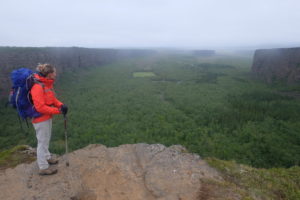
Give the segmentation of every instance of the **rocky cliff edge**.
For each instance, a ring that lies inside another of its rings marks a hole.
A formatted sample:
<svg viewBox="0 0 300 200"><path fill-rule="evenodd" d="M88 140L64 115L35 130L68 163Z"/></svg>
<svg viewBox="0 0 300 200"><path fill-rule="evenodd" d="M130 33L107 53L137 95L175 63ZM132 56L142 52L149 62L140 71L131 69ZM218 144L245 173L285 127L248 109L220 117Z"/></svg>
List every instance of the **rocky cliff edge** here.
<svg viewBox="0 0 300 200"><path fill-rule="evenodd" d="M24 145L18 146L0 153L0 200L7 200L155 200L240 200L287 199L291 200L300 199L300 167L296 166L286 169L282 168L258 169L231 161L224 161L212 158L201 159L199 155L188 153L184 147L177 145L166 147L160 144L132 144L109 148L102 145L91 145L63 156L59 157L58 173L50 176L39 176L34 154L34 149ZM66 166L68 160L70 165Z"/></svg>
<svg viewBox="0 0 300 200"><path fill-rule="evenodd" d="M0 199L11 200L25 199L36 200L42 199L69 200L121 200L125 199L136 200L150 200L154 199L165 200L177 200L210 199L209 197L215 197L213 199L224 199L226 192L219 196L207 188L210 182L215 182L222 181L222 178L215 169L211 168L208 164L197 155L188 153L182 146L176 145L168 147L158 144L133 144L131 145L122 145L118 147L108 148L102 145L90 145L85 148L75 151L67 155L62 156L58 165L58 174L50 176L39 176L36 162L25 164L21 164L14 168L10 168L1 171L0 178ZM68 168L66 165L66 159L68 159L70 164Z"/></svg>

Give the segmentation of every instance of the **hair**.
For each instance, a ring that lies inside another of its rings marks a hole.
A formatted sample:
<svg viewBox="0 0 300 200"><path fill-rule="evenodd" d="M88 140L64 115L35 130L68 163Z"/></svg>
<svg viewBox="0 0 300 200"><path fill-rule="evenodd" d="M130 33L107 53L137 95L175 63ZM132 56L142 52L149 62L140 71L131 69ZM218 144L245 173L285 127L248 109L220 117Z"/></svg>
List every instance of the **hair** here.
<svg viewBox="0 0 300 200"><path fill-rule="evenodd" d="M47 63L43 64L38 64L38 65L36 69L41 75L45 77L49 74L54 72L56 68L52 65Z"/></svg>

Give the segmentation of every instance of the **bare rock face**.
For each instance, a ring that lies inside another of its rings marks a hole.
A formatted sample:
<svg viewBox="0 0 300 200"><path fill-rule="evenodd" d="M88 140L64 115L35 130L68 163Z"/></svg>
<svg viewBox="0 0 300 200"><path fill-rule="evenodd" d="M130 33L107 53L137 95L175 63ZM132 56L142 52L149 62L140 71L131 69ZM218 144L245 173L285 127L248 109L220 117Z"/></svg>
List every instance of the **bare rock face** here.
<svg viewBox="0 0 300 200"><path fill-rule="evenodd" d="M108 148L102 145L91 145L85 148L71 153L67 155L70 165L66 167L66 155L60 157L60 161L58 165L58 173L50 176L39 176L36 162L29 164L22 164L13 169L7 169L4 171L0 172L0 199L11 200L46 200L113 200L123 200L127 199L134 200L179 200L214 199L221 199L227 195L225 190L219 196L207 194L213 190L204 189L208 187L204 183L223 180L221 176L203 160L198 155L187 153L182 146L176 145L168 148L159 144L147 145L149 144L135 144L131 145L124 145L113 148ZM238 197L230 199L240 199Z"/></svg>
<svg viewBox="0 0 300 200"><path fill-rule="evenodd" d="M281 81L289 83L296 83L300 82L300 48L283 48L281 49L268 49L256 50L255 53L252 67L252 71L257 77L262 79L269 83L276 81Z"/></svg>

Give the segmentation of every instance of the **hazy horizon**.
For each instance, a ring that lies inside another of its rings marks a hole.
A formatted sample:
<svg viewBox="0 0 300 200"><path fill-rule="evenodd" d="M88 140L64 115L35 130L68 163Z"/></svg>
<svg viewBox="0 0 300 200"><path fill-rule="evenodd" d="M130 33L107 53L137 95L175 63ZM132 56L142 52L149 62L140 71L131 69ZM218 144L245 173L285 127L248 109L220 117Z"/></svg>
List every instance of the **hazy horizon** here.
<svg viewBox="0 0 300 200"><path fill-rule="evenodd" d="M75 47L98 48L159 48L192 49L248 49L294 47L300 46L300 11L300 1L294 0L239 1L235 0L220 1L214 0L188 0L184 2L177 0L153 0L149 1L143 0L130 0L122 2L117 0L103 1L89 0L85 1L73 0L58 1L36 0L20 1L13 0L1 3L0 14L1 31L0 36L0 46L33 47Z"/></svg>

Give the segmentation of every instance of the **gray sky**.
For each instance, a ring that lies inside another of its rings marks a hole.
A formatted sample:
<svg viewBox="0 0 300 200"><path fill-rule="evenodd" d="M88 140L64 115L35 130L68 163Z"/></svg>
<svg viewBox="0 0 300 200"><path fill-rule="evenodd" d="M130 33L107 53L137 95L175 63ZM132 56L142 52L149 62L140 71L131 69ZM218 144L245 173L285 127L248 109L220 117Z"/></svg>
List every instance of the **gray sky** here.
<svg viewBox="0 0 300 200"><path fill-rule="evenodd" d="M275 46L300 46L300 0L122 0L0 0L0 46L68 46L97 47L101 48L108 47L169 47L202 48L245 47L253 47L270 45Z"/></svg>

